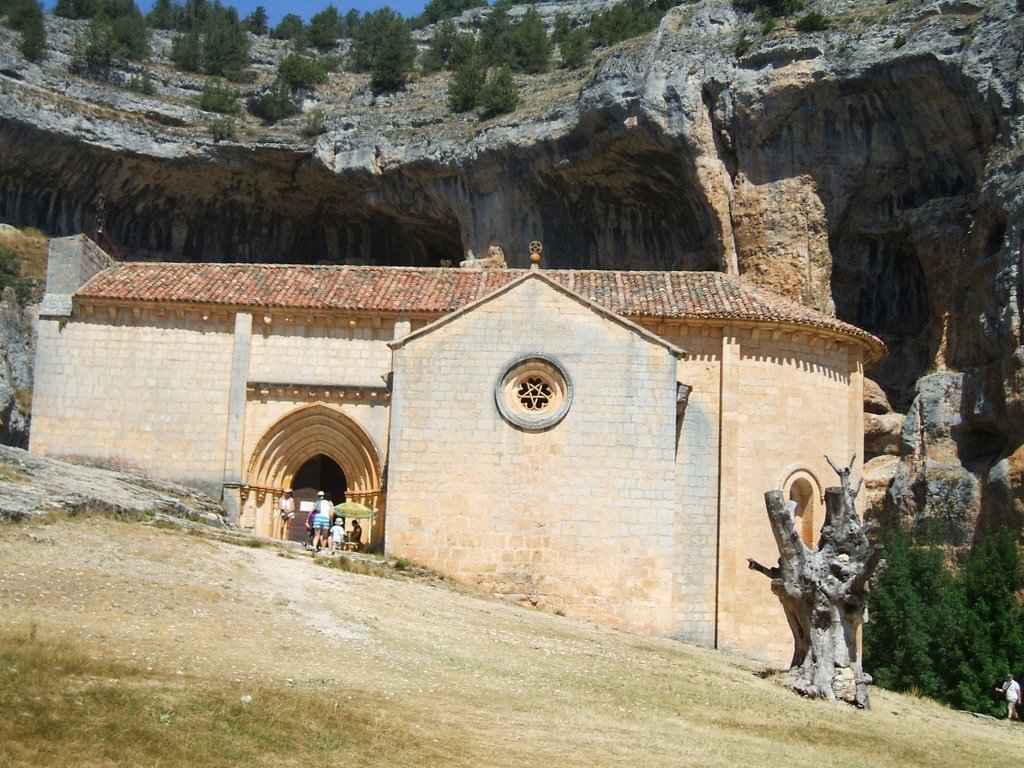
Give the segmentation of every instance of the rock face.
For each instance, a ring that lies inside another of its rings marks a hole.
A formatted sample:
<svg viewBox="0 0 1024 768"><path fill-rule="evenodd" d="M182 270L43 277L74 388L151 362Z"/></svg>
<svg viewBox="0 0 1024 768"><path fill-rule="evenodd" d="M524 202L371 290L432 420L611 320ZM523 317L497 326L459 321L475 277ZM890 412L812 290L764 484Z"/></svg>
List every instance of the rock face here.
<svg viewBox="0 0 1024 768"><path fill-rule="evenodd" d="M873 511L914 521L934 521L955 540L966 543L990 525L1024 518L1024 409L1021 405L1021 245L1024 238L1024 154L1022 146L1024 15L1013 0L918 3L813 2L831 21L824 32L800 34L789 20L770 33L723 0L706 0L670 10L655 33L600 52L582 71L518 78L524 102L516 113L483 123L444 108L445 75L425 76L401 93L374 99L357 77L339 73L306 103L326 110L329 129L310 144L295 133L301 117L272 129L241 123L241 141L213 141L204 115L184 98L202 86L158 63L151 66L159 94L149 98L66 74L67 53L57 52L41 68L16 58L8 32L0 41L0 220L63 235L93 230L101 206L108 234L124 256L227 261L296 261L434 265L501 245L510 267L527 267L527 242L542 239L546 266L570 268L706 269L737 273L870 330L888 343L890 356L870 373L882 390L868 412L881 417L868 424L869 459L899 455L900 461L874 462L873 485L883 464L895 479ZM261 83L270 78L277 53L261 41L256 69ZM50 20L51 40L71 40L66 21ZM473 11L461 19L468 29L476 23Z"/></svg>

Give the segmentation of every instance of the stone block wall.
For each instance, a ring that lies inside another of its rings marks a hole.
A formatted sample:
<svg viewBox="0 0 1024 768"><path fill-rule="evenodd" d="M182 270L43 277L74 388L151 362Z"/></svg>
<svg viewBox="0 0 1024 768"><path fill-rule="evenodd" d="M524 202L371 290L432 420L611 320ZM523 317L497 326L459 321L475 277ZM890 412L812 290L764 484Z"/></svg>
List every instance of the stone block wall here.
<svg viewBox="0 0 1024 768"><path fill-rule="evenodd" d="M128 309L40 321L33 398L33 422L30 447L36 453L88 457L137 468L158 478L182 482L219 496L223 478L234 323L230 319L203 319L197 311L181 316L143 311L137 318Z"/></svg>
<svg viewBox="0 0 1024 768"><path fill-rule="evenodd" d="M676 566L674 461L676 358L663 346L538 281L527 281L464 314L453 317L396 349L390 447L387 549L489 590L586 619L658 633L671 631L672 574ZM495 386L513 361L538 353L549 355L561 365L572 382L572 404L562 422L546 431L527 432L504 421L495 404Z"/></svg>

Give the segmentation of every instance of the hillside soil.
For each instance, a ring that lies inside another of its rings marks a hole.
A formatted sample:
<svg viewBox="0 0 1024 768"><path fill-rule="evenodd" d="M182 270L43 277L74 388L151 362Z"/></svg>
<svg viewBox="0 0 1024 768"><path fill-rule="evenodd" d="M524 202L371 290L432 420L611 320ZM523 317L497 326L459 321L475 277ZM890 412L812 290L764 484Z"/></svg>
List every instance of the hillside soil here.
<svg viewBox="0 0 1024 768"><path fill-rule="evenodd" d="M827 766L975 766L1000 764L1019 750L1024 726L953 712L930 702L875 690L870 711L801 698L783 689L760 666L670 640L638 636L494 601L436 580L363 575L316 562L296 545L235 536L183 521L122 522L95 514L4 524L0 533L0 764L14 766L198 765L609 766L719 766L789 764ZM52 649L49 663L28 668L32 646ZM126 727L143 735L128 741Z"/></svg>

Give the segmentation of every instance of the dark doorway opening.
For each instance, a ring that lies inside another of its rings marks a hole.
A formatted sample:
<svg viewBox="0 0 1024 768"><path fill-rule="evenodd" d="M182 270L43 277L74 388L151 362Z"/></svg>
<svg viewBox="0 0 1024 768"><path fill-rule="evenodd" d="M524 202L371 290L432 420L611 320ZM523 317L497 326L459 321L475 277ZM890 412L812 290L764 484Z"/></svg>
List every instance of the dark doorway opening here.
<svg viewBox="0 0 1024 768"><path fill-rule="evenodd" d="M347 479L343 470L334 460L324 454L319 454L304 463L292 479L293 493L297 509L296 520L289 530L289 538L294 541L304 541L306 537L306 529L305 525L309 510L317 498L317 493L321 490L334 505L346 501Z"/></svg>

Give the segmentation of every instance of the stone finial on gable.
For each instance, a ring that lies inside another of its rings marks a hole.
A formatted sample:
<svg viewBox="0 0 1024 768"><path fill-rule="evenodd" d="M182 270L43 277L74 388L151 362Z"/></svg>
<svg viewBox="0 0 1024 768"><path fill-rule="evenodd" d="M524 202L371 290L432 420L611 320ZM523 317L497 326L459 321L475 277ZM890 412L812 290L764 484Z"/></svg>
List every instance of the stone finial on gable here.
<svg viewBox="0 0 1024 768"><path fill-rule="evenodd" d="M530 254L531 270L538 270L540 265L541 258L541 254L543 250L543 244L539 241L532 241L529 246L530 250Z"/></svg>

